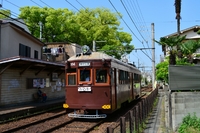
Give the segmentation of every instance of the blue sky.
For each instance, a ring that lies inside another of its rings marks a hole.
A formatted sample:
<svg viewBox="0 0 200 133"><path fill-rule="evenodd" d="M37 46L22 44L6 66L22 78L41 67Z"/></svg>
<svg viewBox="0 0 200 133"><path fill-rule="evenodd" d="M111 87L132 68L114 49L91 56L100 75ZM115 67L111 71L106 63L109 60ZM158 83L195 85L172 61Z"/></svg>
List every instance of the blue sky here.
<svg viewBox="0 0 200 133"><path fill-rule="evenodd" d="M160 37L161 37L177 32L177 22L175 18L175 11L174 0L17 0L19 1L13 0L1 0L2 9L8 9L12 11L11 13L15 15L19 14L19 7L28 6L39 6L43 7L48 6L55 8L67 8L77 12L77 9L80 9L84 7L95 8L100 7L109 8L113 12L120 12L123 16L120 27L122 27L124 32L127 32L131 34L133 39L131 43L137 48L152 48L152 40L151 42L152 35L151 24L154 23L154 29L155 39L159 41ZM181 11L181 27L180 25L181 30L197 25L199 25L200 21L199 8L200 0L182 0ZM152 49L142 50L135 50L130 53L127 57L129 60L129 62L135 62L136 66L140 65L141 66L146 66L145 70L150 70L152 65ZM160 62L160 56L164 56L161 49L161 46L155 43L155 60L156 64Z"/></svg>

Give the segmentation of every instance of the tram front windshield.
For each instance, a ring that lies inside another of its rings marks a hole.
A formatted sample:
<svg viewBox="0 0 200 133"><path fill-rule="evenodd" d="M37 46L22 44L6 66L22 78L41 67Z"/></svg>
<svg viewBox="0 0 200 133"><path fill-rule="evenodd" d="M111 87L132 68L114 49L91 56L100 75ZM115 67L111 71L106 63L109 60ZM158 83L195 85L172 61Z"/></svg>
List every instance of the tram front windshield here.
<svg viewBox="0 0 200 133"><path fill-rule="evenodd" d="M79 76L80 80L81 81L90 81L91 79L91 77L90 70L80 70L80 78Z"/></svg>

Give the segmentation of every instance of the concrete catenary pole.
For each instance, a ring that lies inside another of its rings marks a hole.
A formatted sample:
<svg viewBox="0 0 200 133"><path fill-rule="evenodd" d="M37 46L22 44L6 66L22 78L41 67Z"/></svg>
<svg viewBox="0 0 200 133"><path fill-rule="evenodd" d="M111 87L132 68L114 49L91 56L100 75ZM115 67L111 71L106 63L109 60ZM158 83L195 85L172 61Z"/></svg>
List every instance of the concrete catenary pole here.
<svg viewBox="0 0 200 133"><path fill-rule="evenodd" d="M96 50L96 42L97 41L93 40L93 52L97 51Z"/></svg>
<svg viewBox="0 0 200 133"><path fill-rule="evenodd" d="M151 24L152 32L152 89L156 89L154 88L155 86L154 87L155 82L155 43L154 39L155 41L154 28L154 23Z"/></svg>
<svg viewBox="0 0 200 133"><path fill-rule="evenodd" d="M39 38L41 42L42 40L42 25L43 25L41 21L39 22L40 30L40 38Z"/></svg>

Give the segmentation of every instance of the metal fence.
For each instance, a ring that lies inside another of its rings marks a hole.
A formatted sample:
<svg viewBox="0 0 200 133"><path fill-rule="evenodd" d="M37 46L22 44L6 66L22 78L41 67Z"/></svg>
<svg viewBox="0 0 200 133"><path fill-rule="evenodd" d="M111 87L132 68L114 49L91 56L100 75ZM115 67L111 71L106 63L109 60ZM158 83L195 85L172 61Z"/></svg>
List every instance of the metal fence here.
<svg viewBox="0 0 200 133"><path fill-rule="evenodd" d="M158 89L155 89L154 91L141 101L132 109L126 114L123 116L111 126L107 127L106 131L104 132L109 133L139 133L140 131L140 127L142 128L144 127L144 123L147 118L149 113L152 112L153 106L153 104L158 94Z"/></svg>

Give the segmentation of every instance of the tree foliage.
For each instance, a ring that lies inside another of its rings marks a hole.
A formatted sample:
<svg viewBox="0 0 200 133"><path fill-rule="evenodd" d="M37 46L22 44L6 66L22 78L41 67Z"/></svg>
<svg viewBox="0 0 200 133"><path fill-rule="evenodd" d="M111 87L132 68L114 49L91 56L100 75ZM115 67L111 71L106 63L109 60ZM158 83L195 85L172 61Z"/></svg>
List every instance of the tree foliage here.
<svg viewBox="0 0 200 133"><path fill-rule="evenodd" d="M184 42L183 42L181 46L182 47L180 47L184 57L185 57L185 58L187 62L192 64L193 62L193 57L194 59L193 55L196 51L199 47L200 49L200 40L188 40Z"/></svg>
<svg viewBox="0 0 200 133"><path fill-rule="evenodd" d="M40 37L40 31L41 29L43 41L46 42L55 42L66 41L70 40L71 36L68 35L69 31L69 29L73 26L72 15L75 14L67 9L58 9L56 10L52 8L43 7L45 8L33 7L26 6L28 7L24 7L20 8L21 13L20 13L19 17L23 19L28 26L29 30L30 30L31 34L38 38ZM42 24L40 28L40 23Z"/></svg>
<svg viewBox="0 0 200 133"><path fill-rule="evenodd" d="M11 16L11 13L10 10L0 10L0 19L4 19L7 18ZM4 14L6 14L4 15ZM7 15L5 16L5 15ZM7 16L9 16L7 17Z"/></svg>
<svg viewBox="0 0 200 133"><path fill-rule="evenodd" d="M93 40L97 41L96 45L97 49L105 52L110 55L114 56L119 59L120 59L122 55L130 53L134 48L134 46L130 44L132 38L130 34L122 31L122 27L121 29L120 26L119 18L121 18L121 15L117 13L112 13L109 9L103 8L89 9L91 8L82 9L78 12L73 12L67 9L56 9L50 8L44 7L46 8L32 7L27 6L20 8L21 12L19 16L24 20L29 27L30 30L33 35L38 38L40 37L40 27L39 23L42 23L42 37L44 42L69 42L76 43L80 45L88 45L91 49ZM105 41L103 42L97 42L99 41Z"/></svg>
<svg viewBox="0 0 200 133"><path fill-rule="evenodd" d="M162 62L156 65L156 80L158 80L168 82L168 68L169 64L168 61L163 61L165 62Z"/></svg>
<svg viewBox="0 0 200 133"><path fill-rule="evenodd" d="M180 48L180 46L184 40L185 40L186 36L173 36L166 38L167 37L162 37L161 36L160 41L157 41L155 40L157 43L165 47L166 48L168 48L169 52L169 64L171 65L175 65L176 63L176 57L178 53L177 49L178 45Z"/></svg>
<svg viewBox="0 0 200 133"><path fill-rule="evenodd" d="M156 70L156 78L157 80L161 80L167 82L168 82L168 65L193 65L193 56L197 49L200 48L200 41L198 40L185 40L185 37L187 36L175 36L173 37L165 38L161 38L159 42L157 41L160 44L167 47L170 52L169 51L170 56L165 59L167 61L162 62L158 64L157 63ZM183 58L178 58L178 54L179 52L176 48L178 45L180 49L182 54ZM175 64L170 61L172 61L172 53L174 58L173 60L175 60Z"/></svg>

